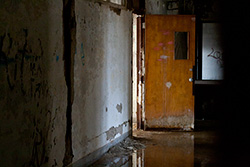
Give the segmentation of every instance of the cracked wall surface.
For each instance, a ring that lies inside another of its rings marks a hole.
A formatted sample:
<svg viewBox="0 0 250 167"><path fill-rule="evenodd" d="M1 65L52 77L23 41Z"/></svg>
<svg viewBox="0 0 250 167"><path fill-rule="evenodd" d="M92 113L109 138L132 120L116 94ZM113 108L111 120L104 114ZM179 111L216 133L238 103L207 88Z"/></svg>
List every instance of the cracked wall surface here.
<svg viewBox="0 0 250 167"><path fill-rule="evenodd" d="M0 2L0 123L0 159L0 166L64 166L79 159L113 141L130 130L130 121L131 117L130 110L131 103L130 99L131 85L131 56L132 12L87 0L82 1L76 0L75 4L67 0L57 0L53 1L45 0L9 0Z"/></svg>
<svg viewBox="0 0 250 167"><path fill-rule="evenodd" d="M0 1L0 112L0 139L1 143L0 148L0 166L4 167L11 166L62 166L62 162L64 155L65 141L61 139L65 139L66 117L65 113L66 107L66 88L64 74L64 65L62 57L63 53L62 34L62 0L51 1L47 0L38 0L34 1L28 0L9 0L7 1Z"/></svg>
<svg viewBox="0 0 250 167"><path fill-rule="evenodd" d="M72 141L72 105L74 101L74 61L76 45L76 30L75 9L75 0L63 0L63 44L64 50L63 54L64 66L64 73L67 89L67 100L66 121L66 125L65 146L65 155L63 161L63 165L66 166L72 163L73 158Z"/></svg>

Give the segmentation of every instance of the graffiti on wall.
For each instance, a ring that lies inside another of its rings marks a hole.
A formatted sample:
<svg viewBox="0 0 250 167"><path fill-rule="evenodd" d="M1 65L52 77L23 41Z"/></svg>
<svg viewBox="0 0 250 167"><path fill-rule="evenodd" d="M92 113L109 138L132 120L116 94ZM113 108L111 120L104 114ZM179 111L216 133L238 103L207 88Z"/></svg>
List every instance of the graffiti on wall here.
<svg viewBox="0 0 250 167"><path fill-rule="evenodd" d="M81 56L81 60L83 67L85 64L85 56L83 47L83 43L81 43L81 54L80 52Z"/></svg>
<svg viewBox="0 0 250 167"><path fill-rule="evenodd" d="M210 57L216 60L217 60L217 64L219 64L222 68L223 66L223 53L220 51L215 51L212 47L211 49L212 51L206 56L209 57Z"/></svg>
<svg viewBox="0 0 250 167"><path fill-rule="evenodd" d="M23 127L19 129L26 128L25 136L32 132L34 132L29 140L29 138L24 142L31 142L33 145L30 160L26 165L29 166L41 166L48 162L48 147L46 146L48 138L49 131L53 121L52 115L47 106L50 95L49 94L48 81L45 75L46 64L44 62L44 47L41 39L37 38L29 38L29 33L28 29L21 29L18 34L5 33L0 36L0 72L3 80L0 83L2 88L7 90L13 101L18 100L17 98L22 97L18 108L14 112L23 112L26 119L24 123L29 128ZM16 130L20 135L24 135L20 130ZM8 101L8 105L13 103ZM18 121L18 117L13 119Z"/></svg>
<svg viewBox="0 0 250 167"><path fill-rule="evenodd" d="M202 79L207 80L223 80L224 78L224 64L223 62L224 58L223 47L222 42L223 44L222 38L222 25L219 23L202 23Z"/></svg>
<svg viewBox="0 0 250 167"><path fill-rule="evenodd" d="M20 33L18 39L11 36L11 34L7 33L0 37L0 67L5 68L6 76L6 80L8 84L10 90L14 90L16 86L20 89L23 95L29 95L34 98L36 97L40 98L41 94L46 92L46 85L47 81L43 79L43 73L41 65L42 65L42 58L44 53L42 43L40 39L36 39L35 44L36 42L36 48L34 49L30 45L27 38L28 36L28 29L23 29ZM19 39L25 39L21 43ZM29 86L26 84L29 83Z"/></svg>

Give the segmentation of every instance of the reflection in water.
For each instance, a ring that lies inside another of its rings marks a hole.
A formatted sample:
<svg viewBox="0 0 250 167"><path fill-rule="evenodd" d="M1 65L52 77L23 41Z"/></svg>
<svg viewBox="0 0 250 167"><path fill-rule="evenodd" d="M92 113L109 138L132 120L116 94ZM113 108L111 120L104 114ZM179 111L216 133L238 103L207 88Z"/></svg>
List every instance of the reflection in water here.
<svg viewBox="0 0 250 167"><path fill-rule="evenodd" d="M109 157L109 158L105 156L103 157L95 163L92 165L90 166L95 167L132 167L132 157L130 154L130 156L114 157Z"/></svg>
<svg viewBox="0 0 250 167"><path fill-rule="evenodd" d="M133 162L132 160L132 166L135 167L144 167L144 149L140 150L136 150L132 155L133 160L132 158Z"/></svg>
<svg viewBox="0 0 250 167"><path fill-rule="evenodd" d="M134 139L129 138L124 141L113 148L107 153L99 160L91 166L120 167L161 167L165 166L172 167L207 166L218 166L218 152L216 152L217 144L217 137L216 133L212 132L174 132L136 131L134 134Z"/></svg>
<svg viewBox="0 0 250 167"><path fill-rule="evenodd" d="M185 167L194 166L194 137L192 133L180 132L139 132L139 134L135 134L135 140L131 140L125 144L121 144L116 146L116 148L112 149L102 158L94 164L92 166L121 167L137 167L174 166L178 166ZM138 147L138 143L140 145L144 145L144 147Z"/></svg>
<svg viewBox="0 0 250 167"><path fill-rule="evenodd" d="M157 143L149 144L146 148L145 150L137 150L133 155L133 165L134 167L139 166L143 167L146 166L150 167L151 166L179 166L186 167L193 166L194 164L194 139L193 135L187 133L182 134L178 133L171 133L167 136L163 135L158 135L154 136L160 141Z"/></svg>

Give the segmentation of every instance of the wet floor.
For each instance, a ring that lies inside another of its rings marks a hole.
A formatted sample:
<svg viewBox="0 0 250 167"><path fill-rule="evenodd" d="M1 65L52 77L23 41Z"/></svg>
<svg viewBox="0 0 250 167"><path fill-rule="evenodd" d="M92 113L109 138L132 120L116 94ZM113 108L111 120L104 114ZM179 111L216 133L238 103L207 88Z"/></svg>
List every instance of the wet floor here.
<svg viewBox="0 0 250 167"><path fill-rule="evenodd" d="M176 132L160 131L147 131L137 130L133 132L133 138L129 138L119 144L111 149L99 160L92 165L94 167L149 167L167 166L172 167L189 167L198 166L202 167L209 166L222 166L218 163L220 163L221 154L219 153L218 144L218 134L214 131L210 130L202 131L186 132L182 132L174 131Z"/></svg>

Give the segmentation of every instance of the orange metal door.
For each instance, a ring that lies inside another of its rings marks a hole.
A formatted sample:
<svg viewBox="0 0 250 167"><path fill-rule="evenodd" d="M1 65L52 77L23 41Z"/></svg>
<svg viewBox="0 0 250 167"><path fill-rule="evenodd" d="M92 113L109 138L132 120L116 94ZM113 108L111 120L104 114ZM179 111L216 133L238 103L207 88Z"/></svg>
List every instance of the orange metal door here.
<svg viewBox="0 0 250 167"><path fill-rule="evenodd" d="M146 15L146 55L145 59L146 63L145 92L145 123L147 128L176 128L186 130L190 130L194 128L194 107L193 84L192 80L193 76L192 70L195 63L195 17L190 15ZM177 34L184 31L187 37L186 40L187 47L186 49L187 57L183 59L179 59L177 56L178 51Z"/></svg>

